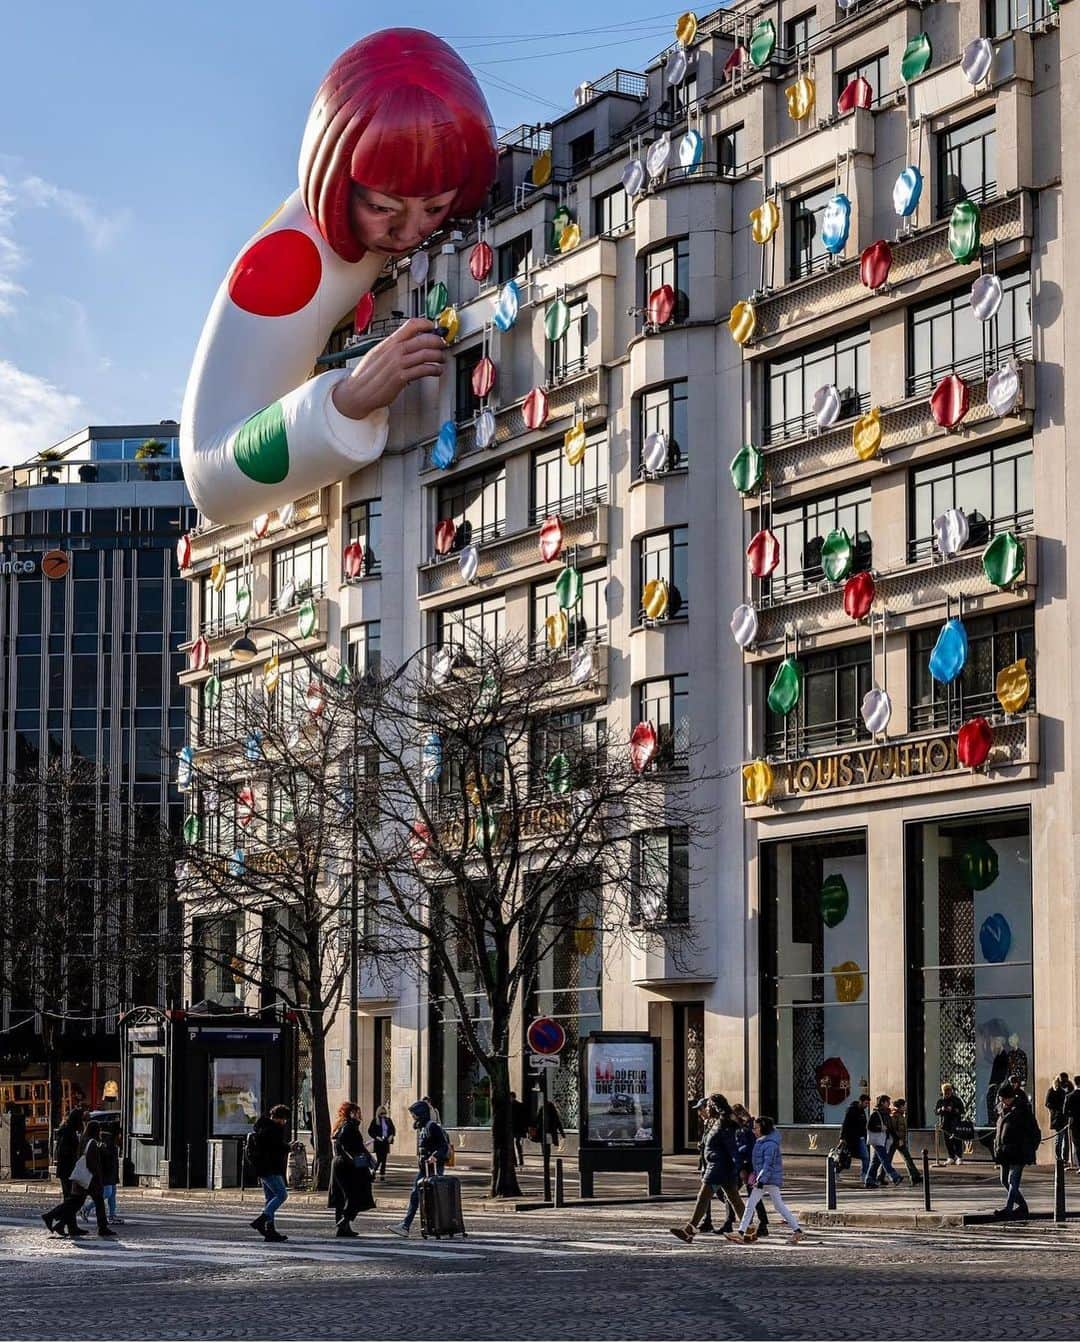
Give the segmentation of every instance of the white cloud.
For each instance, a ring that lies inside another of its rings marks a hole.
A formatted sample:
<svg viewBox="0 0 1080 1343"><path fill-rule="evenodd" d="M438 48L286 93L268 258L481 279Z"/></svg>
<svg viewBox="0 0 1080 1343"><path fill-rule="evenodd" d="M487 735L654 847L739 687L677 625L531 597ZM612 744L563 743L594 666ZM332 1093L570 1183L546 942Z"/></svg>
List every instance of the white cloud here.
<svg viewBox="0 0 1080 1343"><path fill-rule="evenodd" d="M10 315L14 311L15 299L26 293L14 278L23 263L23 255L13 235L15 198L5 178L0 174L0 316Z"/></svg>
<svg viewBox="0 0 1080 1343"><path fill-rule="evenodd" d="M100 210L94 202L80 193L56 185L36 176L22 178L18 186L19 198L31 207L54 208L66 215L81 227L92 247L99 252L107 249L123 231L130 219L130 212L123 210L110 213Z"/></svg>
<svg viewBox="0 0 1080 1343"><path fill-rule="evenodd" d="M78 396L63 391L45 379L21 370L8 361L0 359L0 464L8 465L25 461L41 450L54 444L87 420L82 401Z"/></svg>

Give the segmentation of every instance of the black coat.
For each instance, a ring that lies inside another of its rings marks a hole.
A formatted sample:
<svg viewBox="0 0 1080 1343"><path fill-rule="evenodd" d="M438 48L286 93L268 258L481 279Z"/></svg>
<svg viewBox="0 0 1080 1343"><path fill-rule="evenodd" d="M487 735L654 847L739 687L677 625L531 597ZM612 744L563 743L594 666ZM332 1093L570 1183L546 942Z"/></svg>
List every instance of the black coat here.
<svg viewBox="0 0 1080 1343"><path fill-rule="evenodd" d="M80 1152L80 1130L68 1119L57 1128L55 1135L54 1150L58 1177L63 1181L69 1177L77 1162Z"/></svg>
<svg viewBox="0 0 1080 1343"><path fill-rule="evenodd" d="M333 1137L334 1159L332 1165L328 1205L334 1208L338 1219L350 1220L359 1212L376 1207L372 1191L372 1169L360 1126L356 1120L349 1118ZM357 1166L355 1158L367 1154L369 1164Z"/></svg>
<svg viewBox="0 0 1080 1343"><path fill-rule="evenodd" d="M523 1101L515 1100L511 1102L511 1122L512 1136L516 1139L522 1139L527 1136L529 1127L529 1108Z"/></svg>
<svg viewBox="0 0 1080 1343"><path fill-rule="evenodd" d="M256 1121L252 1131L254 1141L247 1146L256 1178L278 1175L284 1178L287 1173L289 1139L286 1127L266 1115Z"/></svg>
<svg viewBox="0 0 1080 1343"><path fill-rule="evenodd" d="M111 1134L102 1137L100 1141L102 1180L104 1185L118 1185L120 1170L119 1150L113 1137Z"/></svg>
<svg viewBox="0 0 1080 1343"><path fill-rule="evenodd" d="M939 1098L935 1106L935 1114L940 1118L942 1131L946 1133L952 1133L956 1128L959 1122L963 1117L965 1108L961 1099L954 1092L952 1096Z"/></svg>
<svg viewBox="0 0 1080 1343"><path fill-rule="evenodd" d="M1080 1089L1075 1089L1065 1097L1061 1113L1063 1120L1070 1125L1080 1126Z"/></svg>
<svg viewBox="0 0 1080 1343"><path fill-rule="evenodd" d="M863 1106L858 1101L854 1101L848 1107L844 1115L841 1128L841 1139L849 1148L857 1149L860 1142L865 1141L867 1136L867 1113Z"/></svg>
<svg viewBox="0 0 1080 1343"><path fill-rule="evenodd" d="M383 1141L392 1142L396 1134L396 1129L392 1120L387 1115L386 1120L386 1135L383 1139L380 1119L377 1117L372 1119L368 1127L368 1136L374 1141L379 1142Z"/></svg>
<svg viewBox="0 0 1080 1343"><path fill-rule="evenodd" d="M703 1181L713 1186L734 1184L737 1180L736 1131L733 1123L716 1119L705 1135L703 1145Z"/></svg>
<svg viewBox="0 0 1080 1343"><path fill-rule="evenodd" d="M1032 1112L1028 1107L1014 1103L1011 1109L1002 1112L997 1121L994 1144L994 1159L997 1164L1008 1167L1023 1166L1034 1162L1038 1145Z"/></svg>

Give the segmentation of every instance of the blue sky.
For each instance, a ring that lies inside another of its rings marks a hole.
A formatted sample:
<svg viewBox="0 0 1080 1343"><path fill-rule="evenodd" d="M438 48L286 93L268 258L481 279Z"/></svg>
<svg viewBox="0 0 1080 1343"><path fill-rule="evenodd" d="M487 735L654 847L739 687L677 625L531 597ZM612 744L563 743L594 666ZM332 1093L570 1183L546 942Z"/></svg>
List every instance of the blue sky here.
<svg viewBox="0 0 1080 1343"><path fill-rule="evenodd" d="M427 28L449 39L477 70L499 131L527 122L546 121L572 105L574 86L618 66L637 70L670 42L679 8L661 12L654 0L628 6L608 0L562 0L537 7L469 0L451 6L408 2L382 10L336 0L287 4L280 0L196 0L152 5L146 0L54 0L48 5L4 6L0 133L0 463L24 459L85 423L151 422L178 416L188 364L213 292L240 246L296 183L296 155L306 114L315 89L334 57L365 33L393 23Z"/></svg>

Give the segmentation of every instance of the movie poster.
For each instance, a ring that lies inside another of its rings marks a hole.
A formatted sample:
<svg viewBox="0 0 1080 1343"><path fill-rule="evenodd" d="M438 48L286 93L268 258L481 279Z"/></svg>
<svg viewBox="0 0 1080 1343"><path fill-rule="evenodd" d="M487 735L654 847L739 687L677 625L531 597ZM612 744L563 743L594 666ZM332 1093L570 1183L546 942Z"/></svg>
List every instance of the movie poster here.
<svg viewBox="0 0 1080 1343"><path fill-rule="evenodd" d="M656 1080L654 1068L654 1048L652 1040L590 1040L586 1041L586 1107L589 1141L621 1145L646 1144L655 1145L659 1138L655 1130L656 1106Z"/></svg>
<svg viewBox="0 0 1080 1343"><path fill-rule="evenodd" d="M135 1056L132 1060L131 1131L132 1135L150 1138L154 1136L154 1118L155 1066L157 1061L154 1056Z"/></svg>
<svg viewBox="0 0 1080 1343"><path fill-rule="evenodd" d="M255 1058L220 1058L213 1061L212 1093L214 1136L246 1135L261 1113L262 1095L262 1060Z"/></svg>

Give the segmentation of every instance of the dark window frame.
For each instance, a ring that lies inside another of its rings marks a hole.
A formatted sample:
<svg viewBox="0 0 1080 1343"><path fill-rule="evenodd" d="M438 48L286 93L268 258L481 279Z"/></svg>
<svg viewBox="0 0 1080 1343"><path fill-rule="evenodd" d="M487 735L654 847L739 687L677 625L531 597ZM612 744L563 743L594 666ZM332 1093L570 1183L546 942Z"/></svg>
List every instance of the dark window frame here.
<svg viewBox="0 0 1080 1343"><path fill-rule="evenodd" d="M1004 294L998 314L988 323L979 322L970 310L970 284L908 309L906 327L907 370L906 393L909 397L930 392L942 376L954 372L968 379L985 378L1010 357L1020 360L1030 358L1033 350L1031 316L1031 276L1028 270L1020 269L1001 276ZM972 346L972 353L956 358L957 353L966 349L965 341ZM924 343L930 357L924 359L920 354ZM977 335L982 348L976 352L973 347ZM926 331L925 339L919 338L922 330Z"/></svg>
<svg viewBox="0 0 1080 1343"><path fill-rule="evenodd" d="M862 698L872 688L874 663L869 641L859 641L799 657L803 672L803 688L798 704L786 718L772 713L767 704L768 690L780 661L769 662L761 670L761 716L764 751L771 757L790 759L868 740L871 736L861 717ZM819 685L826 687L832 680L832 710L823 719L814 713ZM842 713L845 698L849 700L850 713Z"/></svg>
<svg viewBox="0 0 1080 1343"><path fill-rule="evenodd" d="M608 431L605 426L587 433L587 444L584 458L578 466L572 467L566 462L563 445L559 443L535 449L532 454L530 516L531 525L540 525L548 516L573 517L607 500L610 468Z"/></svg>
<svg viewBox="0 0 1080 1343"><path fill-rule="evenodd" d="M645 855L645 842L666 838L666 854L664 859L667 869L665 908L648 921L649 925L688 926L691 921L690 896L691 892L689 852L689 826L669 826L637 831L631 835L631 893L630 924L637 925L644 922L640 902L642 883L641 873ZM681 862L678 857L680 851L684 855Z"/></svg>
<svg viewBox="0 0 1080 1343"><path fill-rule="evenodd" d="M505 462L453 478L437 486L436 503L438 521L452 519L456 526L454 549L459 550L468 544L480 544L504 535L506 530L506 467ZM474 520L478 510L479 524Z"/></svg>
<svg viewBox="0 0 1080 1343"><path fill-rule="evenodd" d="M688 470L690 458L689 447L688 379L678 379L643 391L638 398L638 476L644 478ZM644 444L649 435L661 429L666 433L669 447L667 465L663 471L655 473L648 472L643 459Z"/></svg>
<svg viewBox="0 0 1080 1343"><path fill-rule="evenodd" d="M995 693L996 676L999 671L1022 657L1026 658L1031 685L1031 696L1023 712L1029 715L1036 707L1037 671L1034 629L1034 606L1029 605L964 619L969 648L967 661L961 675L950 685L939 685L929 674L928 659L939 632L937 627L915 631L909 641L909 730L957 730L965 720L973 716L983 716L992 721L1001 721L1005 717ZM989 650L989 666L984 665L983 650Z"/></svg>
<svg viewBox="0 0 1080 1343"><path fill-rule="evenodd" d="M815 555L814 543L823 540L832 529L845 528L856 547L856 560L852 567L856 572L872 567L872 542L870 528L872 513L870 484L863 484L805 500L797 500L787 509L775 506L769 526L781 543L781 558L778 567L766 581L764 596L771 602L787 599L812 590L824 580L819 547ZM789 558L797 558L797 564L789 564Z"/></svg>
<svg viewBox="0 0 1080 1343"><path fill-rule="evenodd" d="M644 253L642 260L643 307L647 307L650 294L665 284L669 284L675 292L676 299L671 320L666 324L668 328L683 324L689 319L690 305L689 293L690 283L690 239L688 234L668 241Z"/></svg>
<svg viewBox="0 0 1080 1343"><path fill-rule="evenodd" d="M549 386L554 386L581 375L588 370L589 320L589 307L587 295L580 295L568 300L569 325L563 336L556 342L547 342L547 376Z"/></svg>
<svg viewBox="0 0 1080 1343"><path fill-rule="evenodd" d="M935 551L932 527L933 518L949 508L962 508L968 516L971 533L967 549L983 547L991 537L1007 530L1025 534L1034 528L1033 482L1034 466L1033 438L1026 436L957 453L945 459L913 466L908 476L909 562L930 560ZM990 501L985 512L979 506L987 490L964 486L964 478L986 472ZM920 507L920 490L929 501L929 507Z"/></svg>
<svg viewBox="0 0 1080 1343"><path fill-rule="evenodd" d="M998 196L996 176L996 115L993 109L961 123L944 127L935 134L935 195L938 219L947 217L957 203L965 199L984 204ZM969 174L962 164L977 161L978 167Z"/></svg>
<svg viewBox="0 0 1080 1343"><path fill-rule="evenodd" d="M786 439L803 436L817 426L811 406L814 393L823 385L836 385L844 397L841 420L848 419L866 411L870 405L870 335L868 326L862 326L831 339L809 345L768 362L764 372L764 413L765 443L770 445ZM797 376L802 389L802 398L795 397L793 384L790 408L786 380ZM781 403L782 417L776 418L774 402L778 387L782 390Z"/></svg>
<svg viewBox="0 0 1080 1343"><path fill-rule="evenodd" d="M652 678L637 683L634 688L637 722L652 722L657 731L658 750L654 762L655 768L681 770L687 769L691 747L689 704L690 692L690 679L687 673Z"/></svg>
<svg viewBox="0 0 1080 1343"><path fill-rule="evenodd" d="M351 504L348 511L348 543L359 543L364 550L362 577L381 576L381 562L382 526L381 497L374 497Z"/></svg>
<svg viewBox="0 0 1080 1343"><path fill-rule="evenodd" d="M638 554L636 604L638 625L665 623L689 618L688 586L689 570L689 526L675 526L644 534L635 543ZM668 582L670 593L679 600L669 605L669 614L656 623L647 617L642 608L642 598L646 584L653 579L663 579ZM682 579L681 585L675 581L678 577Z"/></svg>
<svg viewBox="0 0 1080 1343"><path fill-rule="evenodd" d="M788 206L788 278L792 281L807 277L828 268L834 261L833 255L818 243L821 221L827 204L836 194L835 181L793 197Z"/></svg>

